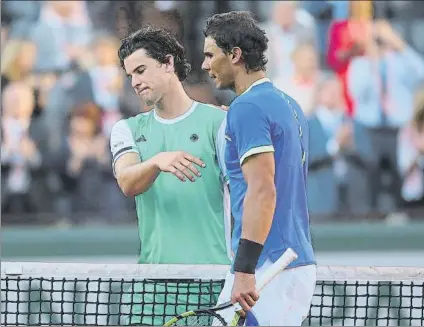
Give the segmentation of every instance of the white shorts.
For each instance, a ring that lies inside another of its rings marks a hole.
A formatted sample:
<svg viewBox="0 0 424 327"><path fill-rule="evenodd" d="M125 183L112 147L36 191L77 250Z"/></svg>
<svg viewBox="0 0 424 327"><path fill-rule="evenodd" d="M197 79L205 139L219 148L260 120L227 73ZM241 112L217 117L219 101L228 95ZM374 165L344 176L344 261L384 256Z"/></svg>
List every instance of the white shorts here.
<svg viewBox="0 0 424 327"><path fill-rule="evenodd" d="M307 316L309 312L316 284L316 272L317 270L315 265L310 265L288 269L283 271L266 286L259 295L259 299L251 310L258 323L259 326L301 326L302 322ZM218 300L218 304L226 302L231 298L231 294L234 278L233 274L229 272L226 277L225 284ZM235 309L231 308L219 313L228 323L233 318ZM268 259L256 272L256 279L273 263Z"/></svg>

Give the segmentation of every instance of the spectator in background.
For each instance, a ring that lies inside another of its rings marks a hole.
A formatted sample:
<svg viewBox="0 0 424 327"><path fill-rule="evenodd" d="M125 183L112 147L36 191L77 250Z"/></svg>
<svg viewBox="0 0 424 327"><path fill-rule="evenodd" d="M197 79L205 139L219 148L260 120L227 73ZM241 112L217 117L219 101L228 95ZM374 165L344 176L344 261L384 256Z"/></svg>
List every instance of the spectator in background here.
<svg viewBox="0 0 424 327"><path fill-rule="evenodd" d="M363 41L370 37L373 12L371 0L365 0L361 1L349 1L349 19L335 20L330 27L329 33L327 59L327 63L336 74L341 82L343 93L344 104L346 108L348 115L352 115L354 111L354 106L351 97L347 81L347 72L352 59L363 54L365 45Z"/></svg>
<svg viewBox="0 0 424 327"><path fill-rule="evenodd" d="M2 53L1 68L1 87L2 91L11 83L23 83L31 89L33 96L33 102L34 106L31 110L32 115L35 116L39 115L43 110L47 96L48 90L51 84L47 76L38 77L32 73L33 67L37 54L37 49L32 41L21 39L9 39ZM35 127L35 132L41 141L41 136Z"/></svg>
<svg viewBox="0 0 424 327"><path fill-rule="evenodd" d="M424 59L406 44L406 43L387 21L375 21L373 28L373 34L367 36L364 55L354 58L351 62L347 75L347 82L355 109L354 117L368 128L374 149L374 155L379 163L379 169L373 176L373 186L377 191L373 193L376 197L373 204L381 211L392 211L398 206L400 199L400 177L396 168L397 157L396 153L398 129L412 119L413 107L413 95L420 82L424 79Z"/></svg>
<svg viewBox="0 0 424 327"><path fill-rule="evenodd" d="M18 37L27 37L34 23L38 18L41 5L41 1L1 1L1 17L3 23L3 18L8 23L11 37L15 38Z"/></svg>
<svg viewBox="0 0 424 327"><path fill-rule="evenodd" d="M108 138L110 134L108 131L111 124L122 115L127 116L137 114L141 111L142 104L139 98L135 95L128 79L123 75L116 58L117 45L117 41L113 36L103 33L99 33L90 45L92 47L90 64L85 70L73 70L61 75L49 95L49 100L44 115L44 124L50 136L48 146L53 152L57 152L61 146L60 141L63 131L68 125L68 119L71 113L73 107L89 102L94 103L101 109L102 115L102 121L101 130Z"/></svg>
<svg viewBox="0 0 424 327"><path fill-rule="evenodd" d="M267 53L266 54L268 60L267 69L267 76L272 80L288 78L292 75L294 67L292 59L293 53L298 45L304 43L310 43L317 47L317 39L315 22L313 17L303 9L298 7L297 1L275 1L272 10L272 18L262 26L269 40Z"/></svg>
<svg viewBox="0 0 424 327"><path fill-rule="evenodd" d="M29 40L21 39L9 39L6 43L2 52L1 67L1 90L3 90L10 82L23 81L30 83L31 82L31 74L37 55L37 49L34 43Z"/></svg>
<svg viewBox="0 0 424 327"><path fill-rule="evenodd" d="M42 6L39 19L32 32L32 37L37 46L39 53L36 64L36 70L46 72L58 71L61 72L69 70L74 62L85 66L89 52L86 47L90 42L92 37L91 22L87 13L85 1L45 1Z"/></svg>
<svg viewBox="0 0 424 327"><path fill-rule="evenodd" d="M0 47L1 45L1 49L2 53L5 47L3 46L5 45L8 38L8 29L7 27L2 25L1 28L1 42Z"/></svg>
<svg viewBox="0 0 424 327"><path fill-rule="evenodd" d="M101 129L104 135L110 135L110 131L115 122L121 119L120 106L120 99L121 91L124 85L124 75L122 74L116 54L119 47L119 40L109 35L98 35L92 44L93 54L93 64L84 72L79 76L72 91L72 96L76 101L75 105L90 102L94 103L102 110L102 120Z"/></svg>
<svg viewBox="0 0 424 327"><path fill-rule="evenodd" d="M23 82L32 89L34 100L33 116L40 116L43 112L49 97L50 90L56 82L56 78L55 74L49 73L34 73L33 69L35 61L38 56L38 50L32 41L24 39L11 39L8 40L2 53L1 68L1 89L3 90L10 82ZM41 141L41 135L38 135Z"/></svg>
<svg viewBox="0 0 424 327"><path fill-rule="evenodd" d="M72 109L70 117L68 132L64 137L61 149L54 156L54 165L60 176L64 189L64 206L60 209L63 216L75 218L74 223L81 223L81 217L77 214L95 214L112 219L116 215L124 210L124 201L114 179L110 165L111 159L109 154L107 138L101 132L101 109L93 103L83 103Z"/></svg>
<svg viewBox="0 0 424 327"><path fill-rule="evenodd" d="M365 128L358 122L349 118L346 113L342 96L341 84L336 77L331 77L320 86L317 109L309 122L310 129L309 172L308 182L309 206L311 214L366 214L370 208L368 177L368 172L373 164L373 154Z"/></svg>
<svg viewBox="0 0 424 327"><path fill-rule="evenodd" d="M331 6L332 18L338 20L342 19L346 19L349 15L350 9L350 2L352 1L346 0L341 0L343 1L337 0L327 0L326 2Z"/></svg>
<svg viewBox="0 0 424 327"><path fill-rule="evenodd" d="M34 196L43 189L41 183L34 183L33 179L35 171L42 168L43 159L35 143L30 136L31 117L34 109L34 102L33 91L25 82L12 82L7 85L2 94L2 134L1 157L2 179L2 212L18 214L39 212L42 204L35 200ZM38 191L32 190L32 186L38 187Z"/></svg>
<svg viewBox="0 0 424 327"><path fill-rule="evenodd" d="M416 109L412 121L404 126L399 133L398 142L398 157L397 155L398 166L402 179L402 198L407 208L418 206L424 207L424 89L421 89L418 93L416 99Z"/></svg>
<svg viewBox="0 0 424 327"><path fill-rule="evenodd" d="M179 42L183 43L184 37L184 25L180 13L178 9L178 1L154 1L149 3L145 2L143 3L142 22L144 26L148 25L152 26L156 28L162 28L172 32L175 35Z"/></svg>
<svg viewBox="0 0 424 327"><path fill-rule="evenodd" d="M299 44L293 52L293 56L294 70L292 74L282 77L277 77L274 81L275 85L290 96L294 98L298 103L307 116L311 115L315 107L318 86L322 78L321 73L319 70L319 60L317 50L312 44L307 43L305 44Z"/></svg>
<svg viewBox="0 0 424 327"><path fill-rule="evenodd" d="M420 82L424 80L424 59L411 48L406 43L387 21L376 21L373 28L373 35L369 36L365 49L364 55L353 59L349 68L347 76L348 85L355 108L355 117L369 128L385 126L397 128L401 127L411 119L413 110L413 95Z"/></svg>
<svg viewBox="0 0 424 327"><path fill-rule="evenodd" d="M119 14L121 10L125 11L126 10L125 6L129 3L126 1L121 1L117 2L113 1L86 1L86 6L88 15L89 15L93 30L98 31L106 31L109 33L115 33L117 30L117 26ZM128 26L120 26L121 27L128 29ZM122 25L122 21L118 23Z"/></svg>

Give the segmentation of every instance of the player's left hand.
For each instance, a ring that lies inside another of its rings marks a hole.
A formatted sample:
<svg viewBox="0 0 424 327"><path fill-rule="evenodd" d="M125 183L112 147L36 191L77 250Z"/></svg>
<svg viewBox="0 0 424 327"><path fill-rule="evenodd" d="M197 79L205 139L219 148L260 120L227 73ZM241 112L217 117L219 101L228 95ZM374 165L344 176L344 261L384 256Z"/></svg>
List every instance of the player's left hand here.
<svg viewBox="0 0 424 327"><path fill-rule="evenodd" d="M259 298L259 296L256 290L256 280L254 274L250 274L238 272L235 272L235 277L233 286L232 291L231 299L232 303L239 303L245 312L250 311L251 309Z"/></svg>

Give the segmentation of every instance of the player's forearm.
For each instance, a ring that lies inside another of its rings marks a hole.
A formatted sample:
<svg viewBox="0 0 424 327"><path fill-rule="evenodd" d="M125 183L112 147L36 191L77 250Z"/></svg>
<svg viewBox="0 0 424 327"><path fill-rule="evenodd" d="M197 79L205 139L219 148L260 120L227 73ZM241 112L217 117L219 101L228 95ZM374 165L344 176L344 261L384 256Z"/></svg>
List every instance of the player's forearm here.
<svg viewBox="0 0 424 327"><path fill-rule="evenodd" d="M118 183L121 189L126 196L134 196L139 195L147 191L152 185L158 176L160 172L160 170L154 160L151 159L146 161L127 167L121 171L117 177Z"/></svg>
<svg viewBox="0 0 424 327"><path fill-rule="evenodd" d="M249 184L247 190L244 202L242 233L242 238L261 244L263 245L268 235L272 224L276 203L276 189L273 181L266 182L264 181L259 181L256 183Z"/></svg>
<svg viewBox="0 0 424 327"><path fill-rule="evenodd" d="M273 179L268 182L259 180L254 183L249 183L244 202L242 222L242 233L236 256L234 262L234 268L235 272L252 274L254 273L265 242L270 231L274 214L276 203L276 191Z"/></svg>

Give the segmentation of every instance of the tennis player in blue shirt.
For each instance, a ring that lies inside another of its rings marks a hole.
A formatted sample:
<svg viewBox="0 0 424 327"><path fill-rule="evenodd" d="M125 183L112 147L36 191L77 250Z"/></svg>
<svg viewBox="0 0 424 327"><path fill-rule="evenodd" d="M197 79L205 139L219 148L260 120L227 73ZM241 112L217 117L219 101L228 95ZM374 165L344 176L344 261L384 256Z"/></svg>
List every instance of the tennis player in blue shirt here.
<svg viewBox="0 0 424 327"><path fill-rule="evenodd" d="M229 176L231 204L234 221L232 240L233 262L219 301L231 299L234 303L238 302L248 314L247 325L300 326L308 313L316 283L316 263L310 233L306 191L308 164L308 127L301 109L295 101L276 88L265 76L266 60L265 55L268 39L248 12L231 12L215 15L208 19L205 27L204 60L202 67L214 81L218 89L230 89L236 92L237 96L230 106L227 116L225 162ZM287 248L292 248L299 257L258 295L255 285L256 278L281 256Z"/></svg>

